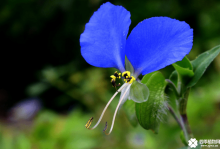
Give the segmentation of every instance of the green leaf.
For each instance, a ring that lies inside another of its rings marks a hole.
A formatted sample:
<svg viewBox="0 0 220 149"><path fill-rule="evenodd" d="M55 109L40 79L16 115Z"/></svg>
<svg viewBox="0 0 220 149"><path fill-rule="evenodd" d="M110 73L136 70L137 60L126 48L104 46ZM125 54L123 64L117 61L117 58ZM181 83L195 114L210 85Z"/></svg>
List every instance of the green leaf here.
<svg viewBox="0 0 220 149"><path fill-rule="evenodd" d="M131 85L130 89L129 98L130 100L131 98L134 102L141 103L147 101L149 96L149 90L147 86L137 81L134 81Z"/></svg>
<svg viewBox="0 0 220 149"><path fill-rule="evenodd" d="M124 103L123 108L124 110L128 119L132 126L136 127L138 124L137 118L135 112L135 102L132 100L128 100Z"/></svg>
<svg viewBox="0 0 220 149"><path fill-rule="evenodd" d="M202 76L207 68L210 64L215 58L219 53L220 51L220 45L218 46L217 46L208 51L201 54L194 60L191 62L193 66L194 76L189 82L187 85L187 87L191 87L195 85Z"/></svg>
<svg viewBox="0 0 220 149"><path fill-rule="evenodd" d="M138 121L142 127L148 130L151 129L153 132L158 133L160 123L166 113L165 99L165 95L164 91L167 83L166 82L164 77L161 73L157 71L146 75L143 78L141 82L148 86L150 93L150 97L149 95L148 101L141 103L136 103L135 105L136 113Z"/></svg>

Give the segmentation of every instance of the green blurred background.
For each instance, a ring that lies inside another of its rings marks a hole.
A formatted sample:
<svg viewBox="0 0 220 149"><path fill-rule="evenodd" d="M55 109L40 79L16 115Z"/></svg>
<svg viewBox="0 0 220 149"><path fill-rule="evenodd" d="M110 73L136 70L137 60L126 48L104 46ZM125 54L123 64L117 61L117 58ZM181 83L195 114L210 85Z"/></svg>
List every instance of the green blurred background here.
<svg viewBox="0 0 220 149"><path fill-rule="evenodd" d="M169 113L165 122L161 124L159 134L155 135L152 131L148 131L143 129L139 126L135 128L130 124L126 117L125 113L122 108L117 116L113 131L109 136L104 135L103 130L106 121L111 122L119 97L115 99L108 109L101 123L96 129L91 131L86 129L85 124L93 115L95 124L107 102L113 94L115 90L111 85L109 76L114 73L115 69L111 68L107 69L97 68L87 64L80 54L79 37L94 11L96 11L102 3L107 2L103 0L1 0L0 9L0 24L1 46L0 63L1 67L0 80L0 149L85 149L114 148L119 149L123 148L130 149L136 148L140 149L147 148L151 149L160 148L166 149L183 147L179 136L180 128ZM191 61L199 54L219 44L220 44L220 0L147 0L114 0L110 2L116 5L121 5L131 12L131 22L130 30L136 26L139 21L155 16L166 16L187 22L194 30L194 45L188 57ZM202 139L220 139L220 54L208 68L207 71L197 85L191 89L187 110L190 125L194 136L197 140ZM167 79L173 69L171 65L161 71Z"/></svg>

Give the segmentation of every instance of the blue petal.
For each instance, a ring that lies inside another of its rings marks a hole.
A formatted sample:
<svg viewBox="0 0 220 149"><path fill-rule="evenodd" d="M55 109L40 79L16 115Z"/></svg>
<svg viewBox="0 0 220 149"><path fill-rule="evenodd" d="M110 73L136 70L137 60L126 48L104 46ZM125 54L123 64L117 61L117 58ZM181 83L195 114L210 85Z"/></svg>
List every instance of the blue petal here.
<svg viewBox="0 0 220 149"><path fill-rule="evenodd" d="M114 67L120 70L120 71L124 71L125 55L125 49L126 39L129 28L130 22L131 24L130 17L130 13L126 9L121 6L116 6L108 2L100 7L93 15L90 19L89 23L86 24L85 30L80 37L81 53L85 60L90 64L97 67L103 67L105 68L110 67Z"/></svg>
<svg viewBox="0 0 220 149"><path fill-rule="evenodd" d="M158 70L167 66L177 61L182 60L185 55L189 53L192 47L193 43L193 31L187 23L166 17L154 17L145 20L139 23L132 31L127 40L126 47L126 55L135 69L135 73L138 74L142 73L144 75L151 72Z"/></svg>

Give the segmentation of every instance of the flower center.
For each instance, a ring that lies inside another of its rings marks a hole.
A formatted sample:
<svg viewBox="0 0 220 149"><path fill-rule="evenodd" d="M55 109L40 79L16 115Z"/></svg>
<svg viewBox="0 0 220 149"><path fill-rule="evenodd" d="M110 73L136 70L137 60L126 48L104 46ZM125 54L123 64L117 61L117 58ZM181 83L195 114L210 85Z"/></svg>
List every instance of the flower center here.
<svg viewBox="0 0 220 149"><path fill-rule="evenodd" d="M129 83L130 85L133 81L137 80L132 76L131 75L130 71L126 71L122 73L122 77L124 78L125 83ZM122 85L119 83L120 84L116 84L116 80L117 78L120 79L121 78L120 74L121 76L121 73L117 73L117 71L115 71L114 75L112 75L110 76L111 80L112 86L117 89L116 87Z"/></svg>

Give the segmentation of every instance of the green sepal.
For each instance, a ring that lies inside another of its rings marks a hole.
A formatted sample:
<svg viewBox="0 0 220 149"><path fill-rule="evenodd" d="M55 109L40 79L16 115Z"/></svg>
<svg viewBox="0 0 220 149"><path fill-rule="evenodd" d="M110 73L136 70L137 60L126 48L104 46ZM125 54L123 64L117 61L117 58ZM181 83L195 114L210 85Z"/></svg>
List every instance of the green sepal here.
<svg viewBox="0 0 220 149"><path fill-rule="evenodd" d="M130 71L131 75L132 77L134 73L134 69L132 65L126 56L125 57L125 67L126 71Z"/></svg>
<svg viewBox="0 0 220 149"><path fill-rule="evenodd" d="M134 81L131 85L130 89L129 98L130 100L131 98L134 102L139 103L146 102L148 100L149 96L149 90L147 86L137 81Z"/></svg>
<svg viewBox="0 0 220 149"><path fill-rule="evenodd" d="M202 76L206 70L207 68L210 64L216 57L220 52L220 45L218 46L217 46L208 51L201 54L194 60L191 62L193 66L194 75L191 79L187 85L187 87L191 87L195 85Z"/></svg>
<svg viewBox="0 0 220 149"><path fill-rule="evenodd" d="M124 110L128 120L134 128L135 127L139 124L138 123L137 118L135 112L135 102L132 100L128 100L124 103L123 108Z"/></svg>
<svg viewBox="0 0 220 149"><path fill-rule="evenodd" d="M172 64L173 66L181 76L183 76L192 77L194 74L192 65L187 57L184 57L182 60Z"/></svg>
<svg viewBox="0 0 220 149"><path fill-rule="evenodd" d="M176 86L177 90L178 91L180 95L181 94L185 92L187 88L186 85L193 76L194 76L193 67L188 58L186 57L184 57L181 61L175 62L177 63L172 64L175 69L175 70L171 75L170 77L171 81L175 81L173 82ZM176 75L177 73L177 76ZM176 79L177 78L177 81Z"/></svg>
<svg viewBox="0 0 220 149"><path fill-rule="evenodd" d="M165 96L165 95L164 91L167 84L164 77L160 72L156 71L157 72L153 72L144 76L141 82L147 86L148 86L150 93L150 97L149 95L148 101L141 103L136 103L135 106L136 113L139 124L145 129L149 130L149 129L153 131L153 132L157 134L158 132L160 123L166 113Z"/></svg>
<svg viewBox="0 0 220 149"><path fill-rule="evenodd" d="M177 88L178 86L178 75L176 70L174 70L171 74L169 78L175 85Z"/></svg>

